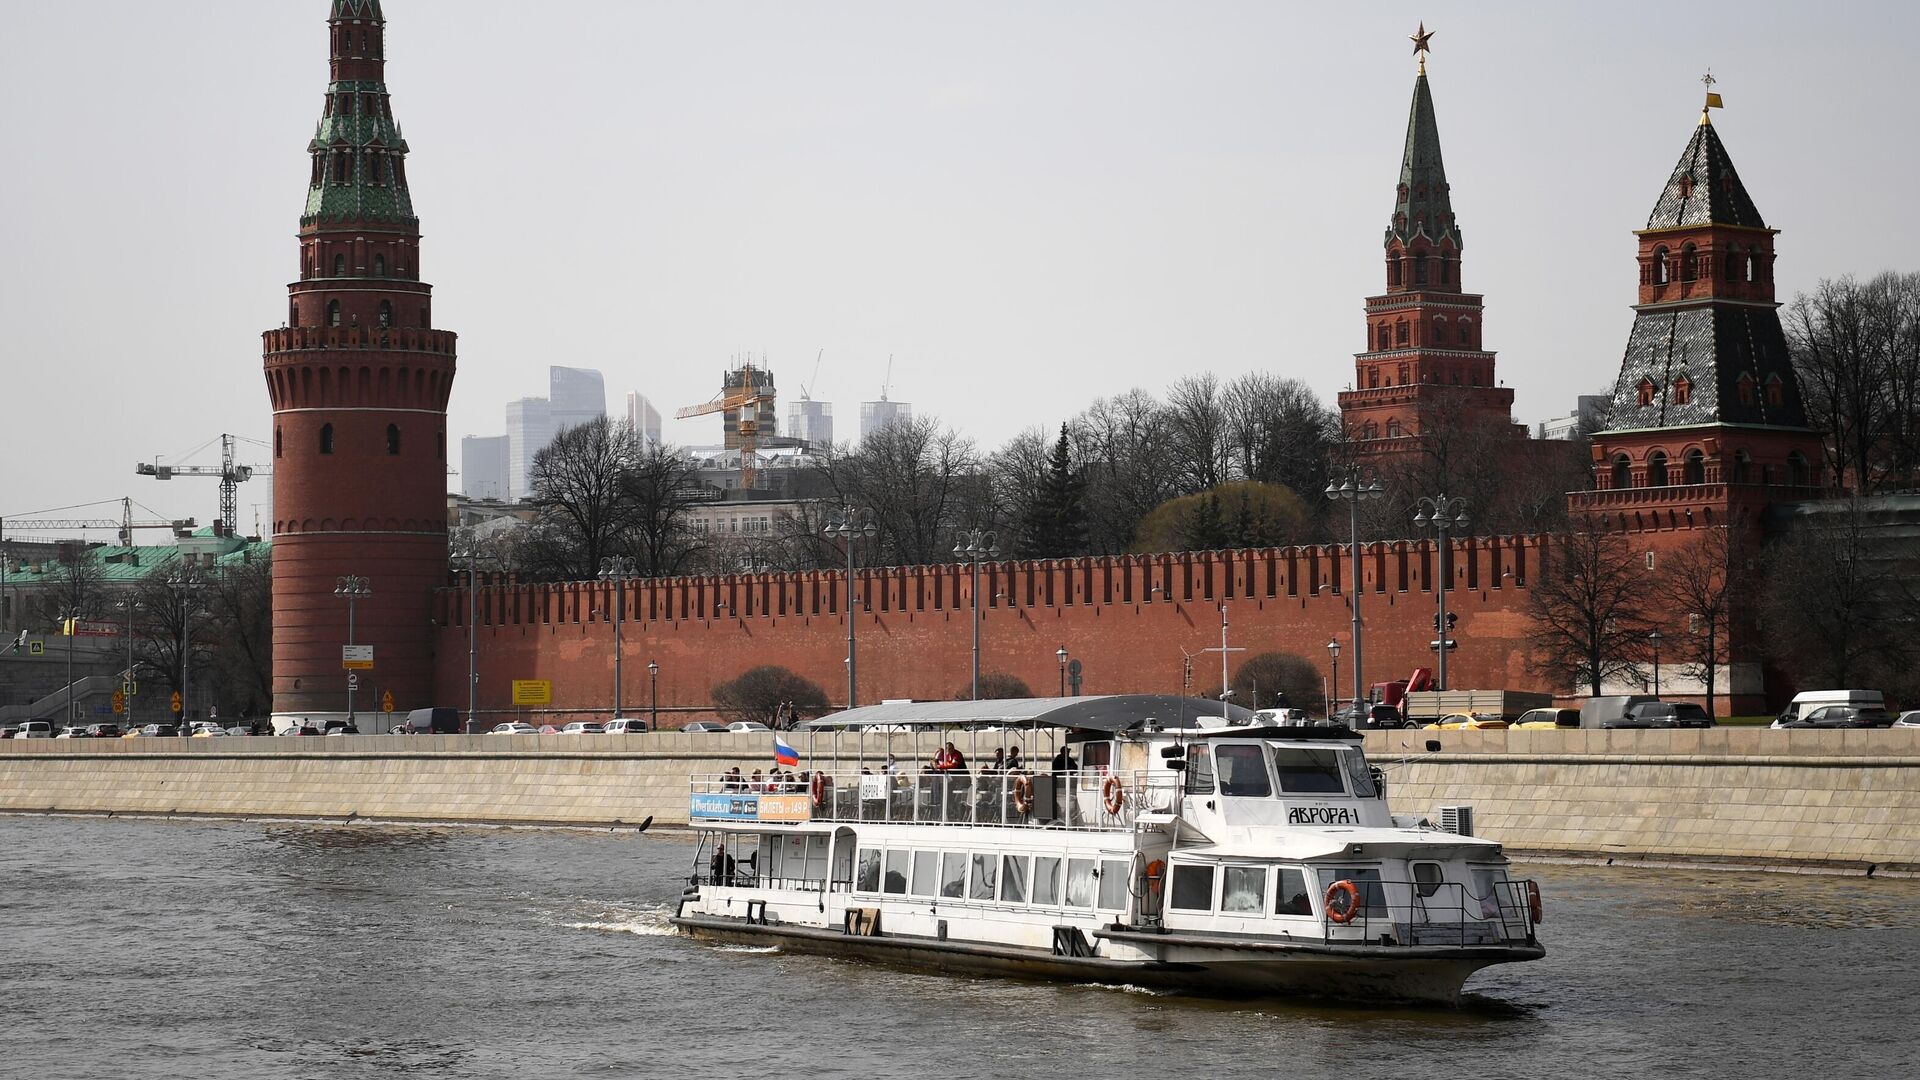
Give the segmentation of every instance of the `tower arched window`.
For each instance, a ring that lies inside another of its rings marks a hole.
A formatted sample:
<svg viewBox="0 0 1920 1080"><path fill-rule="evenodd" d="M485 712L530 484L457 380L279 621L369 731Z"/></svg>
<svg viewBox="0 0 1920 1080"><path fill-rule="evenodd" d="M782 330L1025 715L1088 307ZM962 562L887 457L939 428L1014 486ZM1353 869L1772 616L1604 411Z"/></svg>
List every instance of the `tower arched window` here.
<svg viewBox="0 0 1920 1080"><path fill-rule="evenodd" d="M1693 281L1697 279L1698 263L1698 257L1697 250L1694 244L1688 243L1683 246L1681 265L1681 276L1683 281Z"/></svg>
<svg viewBox="0 0 1920 1080"><path fill-rule="evenodd" d="M1426 284L1429 279L1429 270L1428 259L1425 252L1414 254L1413 261L1413 279L1415 284Z"/></svg>
<svg viewBox="0 0 1920 1080"><path fill-rule="evenodd" d="M1465 346L1470 345L1472 341L1471 330L1471 319L1462 319L1457 329L1457 336L1458 344Z"/></svg>
<svg viewBox="0 0 1920 1080"><path fill-rule="evenodd" d="M1391 348L1391 329L1388 325L1383 323L1377 328L1378 332L1377 337L1377 349L1383 351Z"/></svg>
<svg viewBox="0 0 1920 1080"><path fill-rule="evenodd" d="M1362 438L1366 440L1373 440L1379 438L1379 428L1377 422L1369 421L1362 426Z"/></svg>
<svg viewBox="0 0 1920 1080"><path fill-rule="evenodd" d="M1738 245L1730 245L1722 259L1724 266L1723 275L1728 282L1739 282L1743 273L1744 260L1741 255Z"/></svg>
<svg viewBox="0 0 1920 1080"><path fill-rule="evenodd" d="M1788 455L1787 461L1788 475L1788 483L1793 486L1802 487L1809 485L1809 471L1808 460L1803 454L1796 450Z"/></svg>
<svg viewBox="0 0 1920 1080"><path fill-rule="evenodd" d="M378 327L385 328L392 326L393 307L390 301L382 300L378 311Z"/></svg>
<svg viewBox="0 0 1920 1080"><path fill-rule="evenodd" d="M1409 340L1409 323L1404 319L1397 322L1395 330L1396 343L1403 346L1408 344Z"/></svg>
<svg viewBox="0 0 1920 1080"><path fill-rule="evenodd" d="M1432 341L1435 346L1444 346L1447 341L1445 332L1446 326L1444 317L1436 316L1432 323Z"/></svg>
<svg viewBox="0 0 1920 1080"><path fill-rule="evenodd" d="M342 277L346 276L346 260L344 254L335 254L333 262L333 277Z"/></svg>
<svg viewBox="0 0 1920 1080"><path fill-rule="evenodd" d="M1750 406L1755 403L1755 381L1750 373L1743 372L1737 381L1737 394L1741 404Z"/></svg>
<svg viewBox="0 0 1920 1080"><path fill-rule="evenodd" d="M276 426L274 440L274 455L277 459L283 456L283 430L278 426Z"/></svg>
<svg viewBox="0 0 1920 1080"><path fill-rule="evenodd" d="M1631 466L1629 457L1625 454L1620 454L1615 457L1612 468L1612 489L1624 489L1631 486Z"/></svg>
<svg viewBox="0 0 1920 1080"><path fill-rule="evenodd" d="M343 152L335 152L334 157L334 183L339 184L347 184L350 179L350 165L349 156Z"/></svg>
<svg viewBox="0 0 1920 1080"><path fill-rule="evenodd" d="M1757 248L1748 257L1746 261L1748 282L1758 282L1762 280L1763 267L1762 254Z"/></svg>
<svg viewBox="0 0 1920 1080"><path fill-rule="evenodd" d="M319 453L323 455L330 455L334 453L334 431L332 423L322 424L319 434Z"/></svg>
<svg viewBox="0 0 1920 1080"><path fill-rule="evenodd" d="M1388 282L1390 286L1399 286L1402 282L1401 256L1399 252L1390 252L1388 259Z"/></svg>
<svg viewBox="0 0 1920 1080"><path fill-rule="evenodd" d="M1637 399L1640 406L1653 405L1656 392L1655 384L1648 378L1643 378L1637 387Z"/></svg>
<svg viewBox="0 0 1920 1080"><path fill-rule="evenodd" d="M1783 404L1784 392L1783 382L1776 373L1768 378L1765 385L1767 405L1777 407Z"/></svg>
<svg viewBox="0 0 1920 1080"><path fill-rule="evenodd" d="M1691 399L1691 383L1687 376L1681 375L1675 379L1673 386L1673 403L1677 405L1689 404Z"/></svg>
<svg viewBox="0 0 1920 1080"><path fill-rule="evenodd" d="M1453 280L1453 257L1443 254L1440 261L1441 275L1440 273L1440 284L1451 284Z"/></svg>
<svg viewBox="0 0 1920 1080"><path fill-rule="evenodd" d="M1653 274L1652 282L1655 286L1668 284L1669 280L1669 269L1668 262L1670 254L1668 249L1663 246L1654 249L1652 270Z"/></svg>
<svg viewBox="0 0 1920 1080"><path fill-rule="evenodd" d="M1683 484L1705 484L1704 453L1698 449L1694 449L1687 452L1683 459Z"/></svg>
<svg viewBox="0 0 1920 1080"><path fill-rule="evenodd" d="M1386 434L1388 438L1400 438L1402 435L1402 428L1399 419L1391 419L1387 422L1386 429Z"/></svg>
<svg viewBox="0 0 1920 1080"><path fill-rule="evenodd" d="M373 272L376 277L387 277L387 263L384 255L377 254L374 258L373 265Z"/></svg>
<svg viewBox="0 0 1920 1080"><path fill-rule="evenodd" d="M1668 463L1668 458L1664 451L1655 450L1648 458L1648 486L1653 487L1662 487L1669 486L1670 482Z"/></svg>
<svg viewBox="0 0 1920 1080"><path fill-rule="evenodd" d="M400 451L401 439L400 430L396 424L388 424L386 431L386 446L388 455L398 455Z"/></svg>
<svg viewBox="0 0 1920 1080"><path fill-rule="evenodd" d="M341 325L341 313L339 301L333 300L328 302L327 309L327 325L331 327L337 327Z"/></svg>
<svg viewBox="0 0 1920 1080"><path fill-rule="evenodd" d="M1743 448L1736 451L1733 457L1731 482L1744 484L1750 481L1752 459L1751 454Z"/></svg>

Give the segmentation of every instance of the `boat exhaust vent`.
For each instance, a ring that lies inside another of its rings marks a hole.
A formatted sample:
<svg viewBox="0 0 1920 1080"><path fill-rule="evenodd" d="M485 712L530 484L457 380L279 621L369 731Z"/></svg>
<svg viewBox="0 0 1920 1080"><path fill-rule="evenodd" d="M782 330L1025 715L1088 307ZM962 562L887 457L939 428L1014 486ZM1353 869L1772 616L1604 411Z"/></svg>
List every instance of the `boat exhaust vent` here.
<svg viewBox="0 0 1920 1080"><path fill-rule="evenodd" d="M1464 836L1474 836L1473 809L1470 805L1439 806L1439 826L1441 830Z"/></svg>

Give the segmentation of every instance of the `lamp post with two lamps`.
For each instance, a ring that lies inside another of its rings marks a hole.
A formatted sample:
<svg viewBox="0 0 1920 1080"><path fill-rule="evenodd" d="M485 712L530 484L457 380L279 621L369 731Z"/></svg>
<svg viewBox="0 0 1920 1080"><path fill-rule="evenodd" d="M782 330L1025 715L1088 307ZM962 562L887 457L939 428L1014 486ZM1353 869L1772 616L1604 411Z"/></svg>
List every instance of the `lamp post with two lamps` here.
<svg viewBox="0 0 1920 1080"><path fill-rule="evenodd" d="M658 731L658 697L657 686L660 667L657 661L649 661L648 666L650 680L651 700L649 728L654 731Z"/></svg>
<svg viewBox="0 0 1920 1080"><path fill-rule="evenodd" d="M344 597L348 602L349 618L347 645L355 645L355 605L357 600L372 596L369 579L359 576L339 576L336 584L335 595ZM355 721L354 694L358 679L357 672L350 670L347 675L347 720L350 725Z"/></svg>
<svg viewBox="0 0 1920 1080"><path fill-rule="evenodd" d="M846 626L847 638L845 662L847 682L847 708L855 708L857 685L856 672L855 609L855 544L858 539L870 539L878 532L869 511L852 505L843 506L839 521L828 524L823 531L828 536L841 538L846 548Z"/></svg>
<svg viewBox="0 0 1920 1080"><path fill-rule="evenodd" d="M1414 524L1420 528L1433 527L1437 534L1436 623L1436 690L1447 689L1447 659L1450 627L1446 609L1446 593L1451 581L1449 565L1450 546L1446 537L1450 530L1468 526L1469 519L1464 498L1450 498L1443 493L1433 497L1422 497L1417 500Z"/></svg>
<svg viewBox="0 0 1920 1080"><path fill-rule="evenodd" d="M1660 697L1660 644L1664 635L1656 628L1649 632L1648 639L1652 646L1653 658L1652 692L1655 698Z"/></svg>
<svg viewBox="0 0 1920 1080"><path fill-rule="evenodd" d="M622 629L627 583L638 577L635 560L628 557L614 556L603 559L598 575L599 580L611 583L616 594L613 615L614 637L614 670L613 719L620 719L622 711L622 666L623 658Z"/></svg>
<svg viewBox="0 0 1920 1080"><path fill-rule="evenodd" d="M1066 697L1067 667L1069 656L1068 650L1062 645L1057 651L1056 655L1059 663L1059 691L1058 696L1062 698Z"/></svg>
<svg viewBox="0 0 1920 1080"><path fill-rule="evenodd" d="M191 716L190 687L193 650L192 619L197 596L209 583L200 575L184 570L175 570L164 579L166 587L179 596L180 612L180 647L179 651L181 708L179 719L183 722Z"/></svg>
<svg viewBox="0 0 1920 1080"><path fill-rule="evenodd" d="M979 700L980 672L980 636L979 575L980 561L998 557L997 536L993 531L974 529L959 532L953 551L954 555L971 566L972 574L971 598L972 602L972 699Z"/></svg>
<svg viewBox="0 0 1920 1080"><path fill-rule="evenodd" d="M1337 639L1330 637L1326 647L1330 655L1331 691L1328 701L1328 715L1330 719L1333 711L1332 702L1337 701L1339 697L1338 688L1338 663L1341 647ZM1356 714L1355 723L1362 723L1361 719Z"/></svg>
<svg viewBox="0 0 1920 1080"><path fill-rule="evenodd" d="M1348 592L1351 617L1353 684L1353 704L1357 722L1364 705L1362 697L1365 686L1363 678L1363 646L1361 604L1364 589L1360 558L1358 519L1358 506L1363 501L1384 497L1384 488L1377 479L1367 476L1359 466L1347 468L1345 479L1338 483L1330 482L1324 493L1332 501L1344 501L1349 507L1351 554L1349 562L1351 569ZM1338 656L1337 648L1332 651Z"/></svg>

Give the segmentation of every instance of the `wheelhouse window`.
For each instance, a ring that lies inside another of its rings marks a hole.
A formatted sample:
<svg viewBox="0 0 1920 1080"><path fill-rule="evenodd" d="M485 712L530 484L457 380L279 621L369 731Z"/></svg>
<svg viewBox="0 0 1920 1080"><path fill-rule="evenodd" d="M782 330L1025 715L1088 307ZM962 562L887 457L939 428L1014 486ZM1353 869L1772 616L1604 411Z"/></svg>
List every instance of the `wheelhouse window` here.
<svg viewBox="0 0 1920 1080"><path fill-rule="evenodd" d="M966 854L955 852L942 852L940 894L942 898L960 899L965 896L966 874Z"/></svg>
<svg viewBox="0 0 1920 1080"><path fill-rule="evenodd" d="M881 850L872 848L860 848L858 853L855 890L861 892L878 892L880 887L880 877L882 861Z"/></svg>
<svg viewBox="0 0 1920 1080"><path fill-rule="evenodd" d="M883 882L883 891L890 894L905 895L907 891L910 852L903 850L889 850L886 854Z"/></svg>
<svg viewBox="0 0 1920 1080"><path fill-rule="evenodd" d="M1067 865L1066 906L1086 908L1093 906L1095 898L1095 861L1090 859L1069 859Z"/></svg>
<svg viewBox="0 0 1920 1080"><path fill-rule="evenodd" d="M1028 894L1028 859L1024 856L1007 855L1002 857L999 898L1002 902L1024 904Z"/></svg>
<svg viewBox="0 0 1920 1080"><path fill-rule="evenodd" d="M1194 744L1188 750L1184 789L1186 794L1212 794L1216 788L1210 748L1203 744Z"/></svg>
<svg viewBox="0 0 1920 1080"><path fill-rule="evenodd" d="M1220 794L1228 796L1251 797L1271 797L1273 793L1271 780L1267 772L1265 757L1262 746L1243 744L1226 744L1215 747L1219 764Z"/></svg>
<svg viewBox="0 0 1920 1080"><path fill-rule="evenodd" d="M1444 879L1442 867L1438 862L1413 862L1411 868L1417 894L1421 897L1432 897L1439 891Z"/></svg>
<svg viewBox="0 0 1920 1080"><path fill-rule="evenodd" d="M1037 905L1051 906L1060 903L1060 882L1061 860L1055 856L1035 856L1033 864L1032 891L1032 902Z"/></svg>
<svg viewBox="0 0 1920 1080"><path fill-rule="evenodd" d="M916 851L913 856L911 894L920 897L932 897L936 895L938 877L939 853L928 851Z"/></svg>
<svg viewBox="0 0 1920 1080"><path fill-rule="evenodd" d="M1274 749L1274 763L1279 779L1282 792L1290 794L1344 794L1338 750L1288 747Z"/></svg>
<svg viewBox="0 0 1920 1080"><path fill-rule="evenodd" d="M1098 872L1098 898L1097 905L1101 910L1122 911L1127 907L1128 890L1128 862L1121 860L1101 860Z"/></svg>
<svg viewBox="0 0 1920 1080"><path fill-rule="evenodd" d="M1227 866L1224 871L1221 912L1258 916L1263 914L1265 909L1265 888L1267 880L1267 868L1252 866Z"/></svg>
<svg viewBox="0 0 1920 1080"><path fill-rule="evenodd" d="M972 868L969 899L991 901L995 899L997 890L997 861L995 855L976 853L971 856Z"/></svg>
<svg viewBox="0 0 1920 1080"><path fill-rule="evenodd" d="M1371 770L1367 766L1363 752L1355 749L1346 749L1339 752L1347 779L1349 788L1354 796L1365 799L1377 798L1378 792Z"/></svg>
<svg viewBox="0 0 1920 1080"><path fill-rule="evenodd" d="M1172 872L1169 905L1171 909L1208 912L1212 911L1214 869L1211 865L1175 865Z"/></svg>
<svg viewBox="0 0 1920 1080"><path fill-rule="evenodd" d="M1313 912L1312 902L1305 871L1298 867L1282 867L1277 870L1274 914L1285 916L1311 916Z"/></svg>

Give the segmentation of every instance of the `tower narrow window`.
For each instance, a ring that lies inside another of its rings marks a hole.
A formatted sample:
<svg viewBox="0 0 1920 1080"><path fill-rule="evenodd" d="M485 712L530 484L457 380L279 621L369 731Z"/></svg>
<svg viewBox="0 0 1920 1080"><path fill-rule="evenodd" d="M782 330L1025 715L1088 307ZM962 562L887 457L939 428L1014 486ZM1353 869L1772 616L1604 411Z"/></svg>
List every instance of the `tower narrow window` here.
<svg viewBox="0 0 1920 1080"><path fill-rule="evenodd" d="M274 455L277 459L283 456L283 430L277 425L275 429L274 446Z"/></svg>
<svg viewBox="0 0 1920 1080"><path fill-rule="evenodd" d="M1735 483L1747 483L1750 479L1752 457L1750 453L1743 448L1736 451L1733 458L1731 481Z"/></svg>
<svg viewBox="0 0 1920 1080"><path fill-rule="evenodd" d="M1683 245L1681 271L1682 280L1690 282L1697 279L1698 263L1697 249L1693 243Z"/></svg>
<svg viewBox="0 0 1920 1080"><path fill-rule="evenodd" d="M337 327L341 325L341 313L339 301L333 300L328 302L327 311L327 325L331 327Z"/></svg>
<svg viewBox="0 0 1920 1080"><path fill-rule="evenodd" d="M1675 379L1673 386L1673 402L1677 405L1689 404L1691 399L1691 382L1684 374Z"/></svg>
<svg viewBox="0 0 1920 1080"><path fill-rule="evenodd" d="M1669 486L1670 481L1667 456L1664 451L1655 450L1648 458L1648 485L1652 487L1660 487Z"/></svg>
<svg viewBox="0 0 1920 1080"><path fill-rule="evenodd" d="M319 453L323 455L330 455L334 453L334 429L330 422L321 427L319 435Z"/></svg>
<svg viewBox="0 0 1920 1080"><path fill-rule="evenodd" d="M1737 393L1741 404L1750 406L1755 403L1755 381L1750 373L1743 372L1737 382Z"/></svg>
<svg viewBox="0 0 1920 1080"><path fill-rule="evenodd" d="M378 316L378 327L387 328L392 325L392 317L393 311L391 301L382 300L379 307Z"/></svg>
<svg viewBox="0 0 1920 1080"><path fill-rule="evenodd" d="M344 254L336 254L333 261L333 277L342 277L346 276L346 260Z"/></svg>
<svg viewBox="0 0 1920 1080"><path fill-rule="evenodd" d="M1748 257L1746 261L1747 271L1747 281L1751 283L1758 282L1762 279L1762 254L1757 248Z"/></svg>
<svg viewBox="0 0 1920 1080"><path fill-rule="evenodd" d="M1652 283L1657 286L1666 285L1669 281L1669 250L1663 246L1655 249L1653 256L1653 278Z"/></svg>
<svg viewBox="0 0 1920 1080"><path fill-rule="evenodd" d="M1414 284L1424 284L1428 282L1429 274L1428 260L1424 253L1417 253L1413 260Z"/></svg>
<svg viewBox="0 0 1920 1080"><path fill-rule="evenodd" d="M1722 260L1724 266L1723 275L1728 282L1737 282L1741 279L1744 260L1737 245L1730 245Z"/></svg>
<svg viewBox="0 0 1920 1080"><path fill-rule="evenodd" d="M334 184L344 184L349 182L350 165L348 155L343 152L335 152L334 157Z"/></svg>
<svg viewBox="0 0 1920 1080"><path fill-rule="evenodd" d="M386 430L386 446L388 455L398 455L400 451L401 439L400 430L396 424L389 424Z"/></svg>
<svg viewBox="0 0 1920 1080"><path fill-rule="evenodd" d="M1766 405L1777 407L1783 404L1784 393L1782 380L1777 374L1769 377L1766 383Z"/></svg>
<svg viewBox="0 0 1920 1080"><path fill-rule="evenodd" d="M1387 438L1400 438L1402 434L1402 430L1400 422L1396 419L1391 419L1387 422L1386 429Z"/></svg>
<svg viewBox="0 0 1920 1080"><path fill-rule="evenodd" d="M1432 322L1432 343L1436 346L1444 346L1447 340L1445 332L1445 319L1437 315Z"/></svg>
<svg viewBox="0 0 1920 1080"><path fill-rule="evenodd" d="M1683 460L1683 484L1693 484L1705 484L1704 455L1698 448L1687 452Z"/></svg>
<svg viewBox="0 0 1920 1080"><path fill-rule="evenodd" d="M375 277L387 277L387 263L384 255L376 255L373 264L373 272Z"/></svg>
<svg viewBox="0 0 1920 1080"><path fill-rule="evenodd" d="M1403 319L1396 324L1395 335L1397 344L1403 346L1407 345L1409 341L1409 325L1407 321Z"/></svg>
<svg viewBox="0 0 1920 1080"><path fill-rule="evenodd" d="M1614 458L1612 470L1612 480L1611 487L1615 489L1624 489L1631 486L1631 469L1630 460L1626 454L1620 454Z"/></svg>
<svg viewBox="0 0 1920 1080"><path fill-rule="evenodd" d="M1651 380L1644 377L1638 386L1637 398L1639 406L1647 406L1653 404L1655 395L1655 387Z"/></svg>
<svg viewBox="0 0 1920 1080"><path fill-rule="evenodd" d="M1807 458L1798 451L1790 453L1787 460L1788 474L1788 483L1793 486L1800 487L1809 486L1809 470Z"/></svg>

